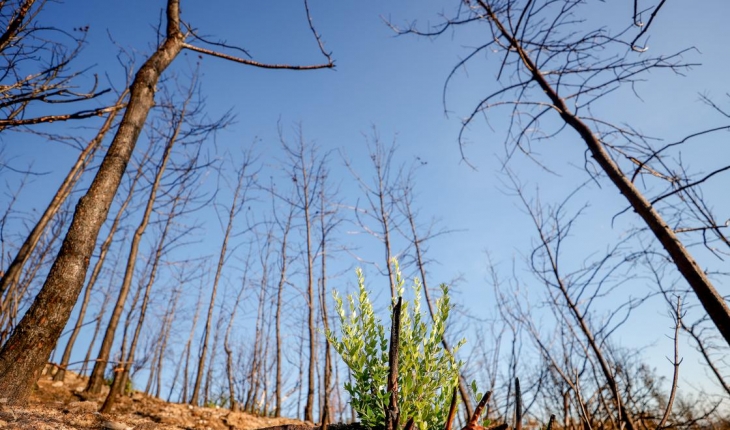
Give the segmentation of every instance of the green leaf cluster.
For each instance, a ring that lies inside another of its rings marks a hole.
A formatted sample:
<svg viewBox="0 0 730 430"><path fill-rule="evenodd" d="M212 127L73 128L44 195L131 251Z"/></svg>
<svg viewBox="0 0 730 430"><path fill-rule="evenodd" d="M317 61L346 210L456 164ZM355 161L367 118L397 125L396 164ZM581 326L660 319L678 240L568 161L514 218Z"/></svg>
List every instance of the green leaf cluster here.
<svg viewBox="0 0 730 430"><path fill-rule="evenodd" d="M420 311L422 283L416 278L413 283L414 303L403 302L401 310L401 328L399 344L398 404L400 409L400 423L402 427L410 417L414 418L415 427L424 430L442 428L446 420L453 389L458 383L459 370L462 364L443 348L442 341L450 309L447 285L441 285L442 295L437 301L434 320L429 330L429 316ZM347 314L341 297L334 291L336 308L341 324L342 337L338 340L330 330L326 334L328 340L349 367L352 378L344 387L350 395L352 407L358 414L363 425L372 428L382 427L385 422L385 407L390 400L387 392L388 364L388 341L385 328L375 314L366 289L362 270L357 270L359 292L356 298L349 294L347 299L349 310ZM403 281L396 261L394 261L399 296L403 295ZM453 354L464 344L463 339L453 349ZM393 298L390 314L397 299Z"/></svg>

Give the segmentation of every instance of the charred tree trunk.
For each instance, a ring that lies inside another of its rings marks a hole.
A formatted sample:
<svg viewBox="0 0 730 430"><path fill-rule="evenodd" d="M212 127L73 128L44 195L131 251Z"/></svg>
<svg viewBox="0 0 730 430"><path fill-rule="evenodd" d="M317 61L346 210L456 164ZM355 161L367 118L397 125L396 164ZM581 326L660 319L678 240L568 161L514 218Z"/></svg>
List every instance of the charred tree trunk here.
<svg viewBox="0 0 730 430"><path fill-rule="evenodd" d="M22 303L26 300L29 290L39 271L50 263L49 258L54 250L58 239L61 235L66 224L67 224L70 212L67 210L60 210L50 227L39 241L34 252L28 262L28 266L19 282L15 283L9 291L2 303L2 308L6 310L0 317L0 334L0 341L4 340L5 334L10 333L15 326L17 318L21 310Z"/></svg>
<svg viewBox="0 0 730 430"><path fill-rule="evenodd" d="M200 353L195 381L190 401L191 405L197 405L199 401L199 393L203 379L203 375L207 356L209 340L218 286L227 255L228 242L231 234L236 216L239 212L247 190L249 185L245 181L250 179L247 175L247 169L252 160L248 156L242 167L238 172L238 177L236 187L235 187L230 208L228 212L228 219L221 246L212 287Z"/></svg>
<svg viewBox="0 0 730 430"><path fill-rule="evenodd" d="M300 171L302 179L302 194L306 236L307 284L308 318L307 322L309 338L309 349L308 380L306 400L303 417L305 421L313 422L314 393L315 389L316 343L316 330L314 318L315 316L315 302L313 273L314 269L314 253L312 247L312 223L310 215L311 206L310 185L310 181L308 169L306 163L303 143L301 143L300 152Z"/></svg>
<svg viewBox="0 0 730 430"><path fill-rule="evenodd" d="M323 173L320 177L320 186L319 190L320 198L320 218L319 216L321 237L320 248L321 288L320 305L322 317L323 328L326 334L329 330L328 312L327 299L328 295L327 286L327 246L328 234L333 226L328 223L327 216L332 215L327 208L327 201L324 183L327 175ZM323 397L320 416L320 425L326 426L332 422L330 399L331 391L332 367L331 348L330 344L325 339L324 346L325 346L323 380Z"/></svg>
<svg viewBox="0 0 730 430"><path fill-rule="evenodd" d="M171 210L167 217L154 254L150 271L146 284L139 315L129 350L126 357L122 354L123 363L120 371L115 371L113 381L106 399L101 408L100 413L110 413L117 395L121 394L129 377L131 367L134 362L136 349L145 319L151 293L156 277L159 266L165 250L166 241L172 223L177 214L176 209L179 204L185 204L181 197L186 182L182 182L178 195L174 198ZM185 109L183 109L180 120L166 146L162 164L160 165L153 190L156 194L158 184L165 169L166 162L172 147L176 141L185 113Z"/></svg>
<svg viewBox="0 0 730 430"><path fill-rule="evenodd" d="M183 48L184 37L179 28L179 3L175 0L169 0L167 7L167 37L163 43L139 70L131 87L129 103L116 135L86 195L80 199L71 225L57 257L41 290L30 308L0 352L0 390L7 399L9 404L19 404L25 401L38 378L69 317L81 291L99 231L107 216L110 207L149 111L154 103L154 89L161 74Z"/></svg>
<svg viewBox="0 0 730 430"><path fill-rule="evenodd" d="M97 395L101 390L105 370L119 321L125 305L132 281L137 260L140 243L148 225L154 206L159 188L168 162L171 156L173 147L179 132L180 123L172 136L166 143L161 159L159 163L142 219L134 234L130 247L125 273L118 297L106 330L95 365L93 369L87 385L86 391Z"/></svg>
<svg viewBox="0 0 730 430"><path fill-rule="evenodd" d="M275 338L276 360L275 383L275 402L274 417L281 417L282 397L282 362L281 321L282 295L286 281L288 258L288 252L287 241L293 215L293 207L290 206L287 218L282 230L282 237L279 257L280 263L280 274L277 288L277 292L275 316Z"/></svg>
<svg viewBox="0 0 730 430"><path fill-rule="evenodd" d="M233 351L230 344L230 337L233 325L240 301L246 288L246 285L248 281L248 261L247 261L240 289L233 306L224 338L224 350L226 354L226 370L229 388L230 408L231 412L237 412L239 409L238 401L236 399L233 364Z"/></svg>
<svg viewBox="0 0 730 430"><path fill-rule="evenodd" d="M137 171L131 182L129 191L118 212L113 222L105 239L100 247L100 254L95 264L85 290L81 307L73 330L66 345L62 358L58 372L54 375L54 381L63 381L65 377L65 371L69 361L76 340L81 329L93 288L97 281L100 274L113 239L117 231L122 217L125 213L127 207L131 201L137 184L143 173L142 167L148 158L149 151L143 158ZM150 151L153 145L150 145Z"/></svg>
<svg viewBox="0 0 730 430"><path fill-rule="evenodd" d="M200 313L202 302L202 286L201 288L196 305L196 309L191 326L190 333L185 345L181 358L179 367L183 366L183 381L181 391L180 403L188 403L188 395L189 383L188 381L190 356L192 347L192 342ZM185 364L182 366L183 359ZM170 396L173 394L171 389ZM177 371L176 373L176 379L177 377Z"/></svg>

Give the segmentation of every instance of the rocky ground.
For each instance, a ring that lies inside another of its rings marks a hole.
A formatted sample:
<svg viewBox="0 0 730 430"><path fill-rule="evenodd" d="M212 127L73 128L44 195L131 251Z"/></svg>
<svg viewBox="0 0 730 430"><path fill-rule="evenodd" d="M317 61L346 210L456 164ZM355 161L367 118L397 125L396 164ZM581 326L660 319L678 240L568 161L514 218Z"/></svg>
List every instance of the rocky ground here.
<svg viewBox="0 0 730 430"><path fill-rule="evenodd" d="M170 403L139 393L118 399L112 414L101 414L97 412L104 399L105 393L98 397L86 397L80 393L85 385L85 379L68 372L65 383L53 382L50 376L45 376L38 382L38 386L27 405L18 407L0 404L0 429L58 430L71 429L98 430L147 430L156 429L167 430L177 429L244 430L304 423L295 419L260 417L244 413L233 413L227 410Z"/></svg>

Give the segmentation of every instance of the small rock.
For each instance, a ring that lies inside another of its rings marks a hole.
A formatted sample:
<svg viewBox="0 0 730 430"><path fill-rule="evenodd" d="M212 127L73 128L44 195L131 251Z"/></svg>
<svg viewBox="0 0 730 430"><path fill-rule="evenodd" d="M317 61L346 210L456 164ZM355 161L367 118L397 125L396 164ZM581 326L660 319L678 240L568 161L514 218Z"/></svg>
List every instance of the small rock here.
<svg viewBox="0 0 730 430"><path fill-rule="evenodd" d="M0 398L0 404L7 404L8 402L8 398Z"/></svg>
<svg viewBox="0 0 730 430"><path fill-rule="evenodd" d="M52 383L52 387L56 387L56 388L65 386L63 381L56 381Z"/></svg>
<svg viewBox="0 0 730 430"><path fill-rule="evenodd" d="M127 430L131 428L122 423L111 421L104 421L102 424L101 428L104 430Z"/></svg>

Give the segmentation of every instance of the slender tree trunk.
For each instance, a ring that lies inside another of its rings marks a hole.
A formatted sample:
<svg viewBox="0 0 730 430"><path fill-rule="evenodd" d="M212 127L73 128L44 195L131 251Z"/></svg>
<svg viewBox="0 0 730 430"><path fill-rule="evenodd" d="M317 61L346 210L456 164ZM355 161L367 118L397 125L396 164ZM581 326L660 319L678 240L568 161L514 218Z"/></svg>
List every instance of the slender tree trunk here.
<svg viewBox="0 0 730 430"><path fill-rule="evenodd" d="M210 350L210 356L207 368L206 370L205 381L203 388L203 405L207 405L209 404L213 375L217 354L219 350L218 346L220 338L222 322L223 322L223 313L219 312L215 327L212 346Z"/></svg>
<svg viewBox="0 0 730 430"><path fill-rule="evenodd" d="M250 379L251 390L247 399L247 405L250 413L261 414L256 408L260 390L260 381L265 370L263 363L264 323L264 305L268 281L268 261L271 235L269 234L264 241L265 244L264 249L260 250L260 261L262 269L262 274L260 282L260 287L258 296L257 315L255 327L255 335L252 356L252 361Z"/></svg>
<svg viewBox="0 0 730 430"><path fill-rule="evenodd" d="M392 159L396 148L394 144L386 148L382 143L375 130L372 146L368 140L369 157L376 172L372 183L363 179L355 170L350 162L346 160L346 165L358 182L368 201L368 208L363 212L377 224L378 232L371 228L360 218L360 208L356 209L355 213L358 222L363 229L382 243L385 256L385 266L388 277L391 297L396 297L397 293L393 269L392 260L395 256L392 249L393 245L392 237L393 229L397 227L397 222L394 222L394 214L393 205L397 202L396 189L391 177Z"/></svg>
<svg viewBox="0 0 730 430"><path fill-rule="evenodd" d="M160 398L161 386L161 377L164 358L173 322L174 322L181 292L181 288L173 288L170 302L162 318L162 327L158 339L155 343L155 349L154 356L151 362L151 367L147 385L145 389L145 394L151 395L154 387L155 391L154 397Z"/></svg>
<svg viewBox="0 0 730 430"><path fill-rule="evenodd" d="M339 369L337 365L333 366L334 378L334 383L335 391L337 398L337 422L343 422L344 416L344 404L342 398L342 390L338 387L340 387L340 374Z"/></svg>
<svg viewBox="0 0 730 430"><path fill-rule="evenodd" d="M145 388L145 394L150 395L155 387L156 389L155 397L160 398L160 375L162 372L162 364L167 346L167 341L170 335L170 329L175 318L175 312L177 309L177 304L180 298L180 289L173 289L169 303L162 318L162 327L155 343L155 350L153 354L152 360L150 360L150 371Z"/></svg>
<svg viewBox="0 0 730 430"><path fill-rule="evenodd" d="M112 296L112 291L111 287L108 287L105 292L103 301L95 317L96 321L94 330L81 368L79 372L81 375L85 375L91 359L91 355L97 338L100 331L106 308L110 301ZM114 278L117 272L117 266L115 263L110 279Z"/></svg>
<svg viewBox="0 0 730 430"><path fill-rule="evenodd" d="M147 203L141 221L135 232L131 243L124 277L117 300L107 327L94 368L88 382L86 391L95 394L99 393L103 384L104 369L106 368L117 327L123 311L132 281L137 260L140 243L148 225L154 206L159 188L168 162L171 156L173 147L183 122L180 121L171 137L165 145L161 159L158 165Z"/></svg>
<svg viewBox="0 0 730 430"><path fill-rule="evenodd" d="M435 315L431 298L427 282L424 257L421 245L424 239L419 236L415 220L415 215L411 207L410 199L410 195L403 195L403 204L404 210L411 232L414 249L416 256L416 262L420 275L425 297L428 310L432 320L435 321ZM474 407L465 377L459 371L459 376L458 385L460 396L464 405L467 418L472 417L474 413ZM445 336L442 336L442 344L444 348L450 355L452 354L450 346Z"/></svg>
<svg viewBox="0 0 730 430"><path fill-rule="evenodd" d="M110 413L117 395L121 394L123 388L126 384L134 358L141 331L146 315L147 308L159 265L164 252L164 248L168 233L173 220L176 214L176 208L179 202L179 196L177 196L173 203L171 211L166 220L165 225L159 239L153 259L152 264L145 288L140 312L127 356L122 355L123 365L121 366L122 370L114 372L114 378L106 399L100 411L102 413ZM177 136L179 129L179 125L167 146L171 148ZM163 162L158 171L158 175L161 176L165 166ZM166 154L169 152L166 146Z"/></svg>
<svg viewBox="0 0 730 430"><path fill-rule="evenodd" d="M561 278L557 278L558 275L557 266L552 254L549 255L556 278L557 283L569 309L587 340L599 364L602 373L612 395L619 419L625 424L627 430L634 430L638 429L630 413L626 409L617 382L610 365L594 336L593 333L577 305L570 296ZM544 248L550 253L549 248Z"/></svg>
<svg viewBox="0 0 730 430"><path fill-rule="evenodd" d="M123 363L119 372L115 371L113 381L106 399L103 404L100 412L105 413L110 413L117 395L121 394L130 376L130 370L135 358L135 354L150 298L152 287L155 281L157 272L163 255L167 237L172 223L177 214L176 210L179 204L185 204L181 199L182 194L185 183L183 182L180 187L178 194L174 199L172 205L171 210L167 217L156 248L146 285L141 307L134 333L132 339L129 351L126 357L122 354ZM177 125L165 149L165 153L169 155L169 151L176 140L185 115L185 108L183 108ZM166 163L163 163L158 170L158 174L161 178Z"/></svg>
<svg viewBox="0 0 730 430"><path fill-rule="evenodd" d="M148 114L154 103L154 89L161 74L183 48L184 37L179 28L179 4L177 0L169 0L167 6L167 37L163 43L139 70L132 85L128 105L115 137L86 195L78 202L72 223L57 257L41 290L33 303L0 352L0 391L9 404L21 404L27 399L62 331L67 322L81 291L99 231L107 216L111 204Z"/></svg>
<svg viewBox="0 0 730 430"><path fill-rule="evenodd" d="M174 293L174 297L171 309L165 318L165 327L162 339L161 338L159 353L157 359L157 363L155 371L156 380L155 397L161 398L162 381L161 376L163 372L163 364L172 327L175 320L177 308L182 290L178 288Z"/></svg>
<svg viewBox="0 0 730 430"><path fill-rule="evenodd" d="M128 194L117 213L106 237L100 247L100 254L95 264L85 290L81 308L77 317L76 323L64 350L62 358L58 372L54 376L54 381L63 381L65 377L65 371L69 361L76 340L81 329L91 295L93 289L97 281L109 250L120 223L121 219L125 213L127 207L131 201L137 184L143 173L143 166L146 161L153 146L151 144L148 151L143 158L139 168L133 178L131 182Z"/></svg>
<svg viewBox="0 0 730 430"><path fill-rule="evenodd" d="M293 216L293 207L290 206L288 216L282 231L282 236L280 252L280 272L279 281L277 287L277 292L275 318L275 336L276 360L275 383L275 404L274 417L281 417L282 401L282 354L281 321L282 295L286 281L287 272L288 254L287 240L290 229Z"/></svg>
<svg viewBox="0 0 730 430"><path fill-rule="evenodd" d="M304 370L305 366L304 362L305 358L305 328L302 324L302 330L300 336L299 361L297 382L298 386L297 401L297 414L302 408L302 400L303 392L304 384L303 386Z"/></svg>
<svg viewBox="0 0 730 430"><path fill-rule="evenodd" d="M263 383L263 390L261 400L262 408L261 406L262 416L270 416L270 411L271 398L270 393L270 375L272 374L273 366L270 362L271 352L272 322L271 301L267 301L266 304L269 310L266 314L266 332L264 340L264 344L263 365L264 371L262 379Z"/></svg>
<svg viewBox="0 0 730 430"><path fill-rule="evenodd" d="M393 258L391 243L390 214L385 209L385 191L383 187L382 178L379 177L379 182L378 197L380 208L380 214L383 231L383 241L385 252L387 272L388 273L391 296L393 298L397 296L395 281L395 276L393 272L393 267L391 263Z"/></svg>
<svg viewBox="0 0 730 430"><path fill-rule="evenodd" d="M320 306L321 310L323 326L325 333L329 331L327 297L327 273L326 269L327 255L327 238L329 229L326 222L327 206L325 195L324 178L322 178L322 183L320 183L320 215L319 219L320 223L321 239L320 247L321 285L321 302ZM325 340L325 352L323 377L324 381L323 394L320 417L320 425L325 426L331 423L332 419L331 415L330 396L331 376L332 372L331 353L330 343Z"/></svg>
<svg viewBox="0 0 730 430"><path fill-rule="evenodd" d="M26 172L21 178L18 185L14 191L10 196L9 201L6 201L6 208L3 212L2 217L0 217L0 272L5 265L6 257L10 260L10 252L6 252L6 243L4 231L8 221L13 212L13 208L18 201L22 191L27 184L31 172ZM5 275L0 274L0 278Z"/></svg>
<svg viewBox="0 0 730 430"><path fill-rule="evenodd" d="M2 331L4 333L10 332L15 326L15 322L20 310L21 304L27 296L29 290L40 269L44 267L49 263L48 258L51 254L58 239L62 233L64 227L68 220L68 211L62 211L52 224L50 230L45 233L39 242L37 248L29 260L27 269L18 283L14 284L3 301L2 306L6 311L2 314L0 319L5 327Z"/></svg>
<svg viewBox="0 0 730 430"><path fill-rule="evenodd" d="M311 180L310 173L308 169L308 162L305 155L305 145L303 141L303 137L299 136L300 140L299 147L299 174L301 174L301 189L302 207L304 215L306 243L307 283L307 293L308 317L307 323L309 338L309 348L308 379L306 399L303 420L313 422L313 414L315 385L316 347L315 306L316 300L314 292L314 251L312 247L312 221L310 213L311 207Z"/></svg>
<svg viewBox="0 0 730 430"><path fill-rule="evenodd" d="M190 402L193 405L197 405L199 401L199 393L203 378L204 369L206 361L209 340L218 285L226 259L228 243L235 219L236 215L239 211L243 197L246 175L246 169L249 161L246 161L243 167L239 170L237 184L233 194L231 206L228 214L228 218L226 228L221 246L212 287L200 353L196 377Z"/></svg>
<svg viewBox="0 0 730 430"><path fill-rule="evenodd" d="M236 297L224 337L224 348L226 355L226 369L229 389L230 409L233 412L237 412L239 408L235 393L235 388L233 364L233 351L230 345L230 336L237 311L248 281L249 259L246 263L240 290Z"/></svg>
<svg viewBox="0 0 730 430"><path fill-rule="evenodd" d="M187 398L189 386L188 381L190 356L192 347L192 342L200 313L202 302L202 285L201 287L198 298L189 336L184 347L182 356L185 362L183 374L183 384L181 390L181 394L180 403L188 403ZM171 390L170 395L173 394Z"/></svg>

